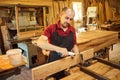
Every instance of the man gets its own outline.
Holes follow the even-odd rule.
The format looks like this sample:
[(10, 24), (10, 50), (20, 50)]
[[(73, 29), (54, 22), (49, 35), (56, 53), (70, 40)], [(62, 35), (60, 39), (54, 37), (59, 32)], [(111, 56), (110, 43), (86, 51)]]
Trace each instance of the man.
[(65, 7), (66, 8), (63, 8), (61, 13), (60, 15), (60, 19), (57, 24), (53, 24), (48, 26), (45, 30), (44, 32), (40, 37), (37, 42), (37, 46), (38, 46), (43, 49), (45, 50), (49, 50), (50, 52), (48, 59), (48, 62), (51, 62), (61, 58), (69, 55), (68, 52), (71, 51), (75, 53), (75, 54), (79, 53), (78, 49), (76, 45), (76, 33), (74, 27), (69, 24), (72, 22), (72, 21), (74, 17), (75, 13), (73, 9)]

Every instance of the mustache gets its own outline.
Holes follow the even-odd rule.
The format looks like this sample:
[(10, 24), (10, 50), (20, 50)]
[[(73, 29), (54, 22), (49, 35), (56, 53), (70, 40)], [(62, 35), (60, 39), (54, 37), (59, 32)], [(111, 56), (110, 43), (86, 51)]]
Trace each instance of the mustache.
[(65, 22), (69, 27), (70, 25), (70, 24), (66, 22)]
[[(69, 23), (65, 23), (61, 25), (65, 28), (71, 25)], [(67, 25), (64, 25), (65, 24)]]

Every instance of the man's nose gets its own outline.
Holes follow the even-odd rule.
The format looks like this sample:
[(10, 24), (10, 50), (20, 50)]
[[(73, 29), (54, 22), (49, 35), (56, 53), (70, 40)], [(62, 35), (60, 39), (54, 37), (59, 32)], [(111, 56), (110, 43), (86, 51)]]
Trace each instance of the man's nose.
[(71, 19), (69, 19), (71, 18), (67, 19), (67, 23), (71, 23)]

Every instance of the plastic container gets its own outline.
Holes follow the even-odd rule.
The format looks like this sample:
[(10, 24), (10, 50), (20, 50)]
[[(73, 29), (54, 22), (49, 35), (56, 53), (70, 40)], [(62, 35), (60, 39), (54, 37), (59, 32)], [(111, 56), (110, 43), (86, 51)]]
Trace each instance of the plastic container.
[(11, 49), (6, 52), (6, 53), (10, 62), (11, 65), (15, 66), (21, 64), (22, 60), (22, 50), (20, 49)]

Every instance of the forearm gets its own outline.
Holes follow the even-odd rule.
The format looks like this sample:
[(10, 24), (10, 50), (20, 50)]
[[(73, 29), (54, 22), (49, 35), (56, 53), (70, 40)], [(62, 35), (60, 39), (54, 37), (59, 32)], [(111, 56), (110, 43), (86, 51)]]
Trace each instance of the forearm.
[(64, 48), (50, 44), (48, 41), (48, 38), (45, 36), (41, 36), (36, 42), (37, 46), (43, 49), (47, 50), (54, 51), (62, 53), (62, 56), (67, 56), (68, 54), (68, 52), (66, 48)]
[(41, 42), (37, 42), (37, 46), (38, 46), (43, 49), (53, 51), (59, 52), (61, 48), (61, 47), (56, 46), (49, 43), (48, 42), (40, 41)]

